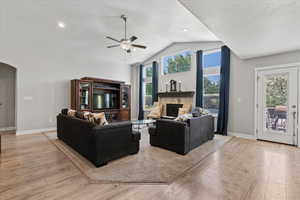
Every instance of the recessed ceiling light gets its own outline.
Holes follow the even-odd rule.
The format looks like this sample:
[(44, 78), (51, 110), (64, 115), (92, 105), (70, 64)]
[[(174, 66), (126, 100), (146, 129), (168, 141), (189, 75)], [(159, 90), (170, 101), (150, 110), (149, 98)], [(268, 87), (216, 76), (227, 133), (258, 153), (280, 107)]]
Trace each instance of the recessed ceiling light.
[(187, 32), (188, 30), (189, 29), (185, 28), (184, 27), (183, 32)]
[(66, 24), (65, 26), (65, 23), (61, 22), (58, 22), (58, 27), (61, 28), (65, 28)]

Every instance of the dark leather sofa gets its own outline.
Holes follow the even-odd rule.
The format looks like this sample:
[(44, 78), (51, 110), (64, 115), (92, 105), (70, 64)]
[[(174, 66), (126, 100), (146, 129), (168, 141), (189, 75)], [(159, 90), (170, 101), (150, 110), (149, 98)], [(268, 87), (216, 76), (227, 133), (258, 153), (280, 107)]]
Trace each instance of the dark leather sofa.
[(132, 131), (132, 124), (129, 122), (121, 122), (113, 123), (108, 125), (98, 126), (88, 121), (62, 114), (57, 115), (57, 137), (75, 150), (90, 161), (97, 167), (99, 167), (106, 164), (110, 161), (127, 155), (134, 154), (138, 153), (139, 149), (140, 133)]
[(159, 147), (175, 152), (179, 154), (184, 155), (191, 151), (193, 149), (199, 146), (209, 140), (212, 140), (214, 137), (214, 121), (213, 117), (209, 115), (204, 115), (206, 116), (196, 117), (190, 119), (186, 122), (182, 122), (171, 120), (164, 119), (160, 119), (156, 121), (156, 126), (149, 127), (150, 141), (150, 145)]

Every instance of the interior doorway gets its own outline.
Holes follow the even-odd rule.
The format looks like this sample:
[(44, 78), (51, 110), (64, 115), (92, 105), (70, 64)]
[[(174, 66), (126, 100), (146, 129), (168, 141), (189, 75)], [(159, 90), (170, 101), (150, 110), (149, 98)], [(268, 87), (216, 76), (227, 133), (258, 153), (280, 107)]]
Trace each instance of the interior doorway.
[(7, 64), (3, 63), (0, 62), (0, 131), (3, 132), (15, 131), (16, 129), (16, 77), (17, 69)]
[(294, 145), (298, 145), (298, 123), (299, 99), (298, 100), (299, 93), (299, 65), (290, 65), (261, 68), (256, 71), (256, 136), (258, 139)]

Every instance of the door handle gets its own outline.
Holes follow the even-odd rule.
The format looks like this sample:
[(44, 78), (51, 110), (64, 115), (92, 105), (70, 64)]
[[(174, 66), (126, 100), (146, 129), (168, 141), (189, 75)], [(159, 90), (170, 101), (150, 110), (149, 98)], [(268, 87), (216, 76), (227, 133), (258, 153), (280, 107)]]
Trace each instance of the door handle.
[(297, 133), (296, 135), (296, 117), (297, 111), (294, 111), (292, 112), (293, 116), (293, 145), (296, 145), (297, 143), (297, 141), (295, 141)]

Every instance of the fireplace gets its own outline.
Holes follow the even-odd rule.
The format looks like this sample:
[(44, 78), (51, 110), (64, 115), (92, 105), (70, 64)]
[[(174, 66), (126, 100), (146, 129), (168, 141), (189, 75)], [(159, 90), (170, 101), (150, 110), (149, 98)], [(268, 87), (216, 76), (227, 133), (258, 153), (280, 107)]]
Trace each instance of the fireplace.
[(178, 112), (179, 108), (182, 108), (183, 106), (183, 104), (166, 104), (166, 112), (167, 116), (177, 117), (178, 116)]

